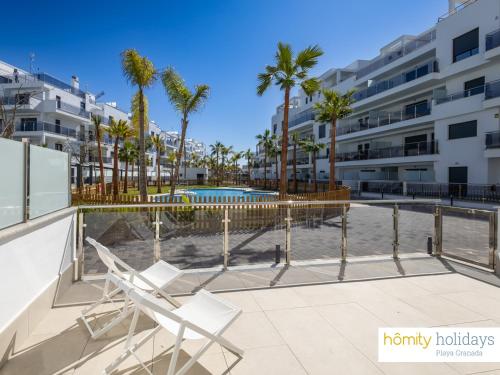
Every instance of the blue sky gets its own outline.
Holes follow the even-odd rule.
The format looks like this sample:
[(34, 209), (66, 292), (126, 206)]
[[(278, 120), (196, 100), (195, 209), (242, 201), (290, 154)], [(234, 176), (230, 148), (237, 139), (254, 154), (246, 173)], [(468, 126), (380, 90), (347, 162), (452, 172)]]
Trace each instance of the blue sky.
[[(379, 48), (402, 34), (417, 34), (432, 26), (438, 16), (447, 11), (447, 0), (422, 0), (415, 2), (396, 0), (375, 1), (371, 0), (336, 1), (332, 0), (262, 0), (106, 1), (26, 1), (20, 2), (7, 2), (1, 10), (8, 16), (2, 18), (2, 42), (0, 48), (0, 59), (28, 69), (30, 52), (36, 53), (35, 68), (69, 82), (70, 75), (77, 74), (80, 78), (81, 86), (93, 92), (105, 91), (104, 101), (117, 101), (120, 107), (127, 109), (134, 89), (127, 84), (121, 72), (119, 53), (126, 48), (135, 48), (151, 59), (158, 68), (174, 66), (191, 86), (198, 83), (208, 83), (211, 87), (211, 97), (202, 112), (192, 117), (187, 135), (210, 144), (217, 140), (241, 150), (255, 146), (255, 136), (270, 125), (270, 117), (282, 100), (282, 93), (275, 86), (261, 98), (256, 95), (256, 76), (266, 64), (272, 63), (277, 41), (289, 42), (296, 51), (312, 44), (319, 44), (325, 52), (313, 74), (319, 74), (332, 67), (342, 67), (359, 58), (370, 59), (377, 55)], [(179, 130), (179, 115), (174, 112), (165, 95), (163, 88), (159, 82), (147, 92), (150, 102), (150, 118), (156, 120), (165, 130)]]

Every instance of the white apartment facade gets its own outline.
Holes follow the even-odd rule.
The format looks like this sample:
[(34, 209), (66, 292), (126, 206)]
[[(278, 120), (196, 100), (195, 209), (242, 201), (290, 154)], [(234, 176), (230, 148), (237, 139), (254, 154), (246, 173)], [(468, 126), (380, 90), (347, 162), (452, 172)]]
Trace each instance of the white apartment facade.
[[(449, 0), (450, 12), (439, 19), (435, 26), (417, 36), (403, 35), (381, 49), (380, 55), (371, 60), (357, 60), (345, 68), (329, 70), (320, 76), (322, 86), (334, 89), (342, 93), (354, 89), (356, 102), (352, 105), (353, 113), (347, 118), (340, 120), (337, 125), (336, 177), (345, 184), (352, 185), (373, 181), (500, 184), (500, 1), (481, 0), (457, 1)], [(290, 104), (289, 133), (298, 132), (302, 138), (314, 137), (315, 141), (329, 145), (329, 124), (316, 123), (313, 104), (322, 99), (320, 92), (308, 97), (300, 91)], [(312, 171), (311, 157), (298, 150), (298, 179), (310, 179)], [(319, 154), (317, 165), (317, 179), (327, 181), (329, 169), (328, 148)], [(283, 117), (282, 104), (272, 118), (271, 130), (279, 136)], [(268, 167), (268, 176), (275, 179), (275, 166)], [(263, 167), (254, 171), (256, 177), (263, 177)], [(258, 150), (258, 160), (262, 161), (262, 150)], [(289, 179), (292, 167), (289, 160)], [(291, 161), (291, 145), (288, 156)]]
[[(129, 121), (130, 113), (117, 107), (116, 102), (106, 103), (98, 101), (100, 95), (95, 95), (80, 88), (79, 79), (73, 75), (70, 85), (46, 73), (30, 73), (0, 60), (0, 94), (3, 105), (6, 112), (11, 111), (16, 103), (15, 127), (13, 138), (19, 140), (26, 138), (32, 143), (72, 154), (72, 165), (81, 164), (85, 166), (83, 173), (86, 181), (91, 180), (90, 176), (96, 173), (96, 153), (95, 130), (91, 120), (92, 113), (101, 116), (104, 129), (108, 126), (112, 119)], [(165, 159), (167, 154), (176, 150), (178, 146), (178, 135), (174, 132), (163, 131), (154, 121), (150, 121), (148, 129), (148, 135), (159, 134), (165, 141), (165, 151), (161, 157)], [(113, 140), (104, 132), (102, 143), (102, 152), (106, 177), (110, 181), (113, 158)], [(147, 152), (148, 162), (148, 176), (156, 176), (156, 150), (152, 149)], [(190, 152), (199, 152), (202, 157), (205, 152), (191, 145), (204, 145), (200, 142), (189, 140)], [(170, 173), (170, 165), (163, 160), (161, 171), (162, 177), (166, 178)], [(81, 159), (80, 147), (86, 145), (85, 149), (90, 150), (83, 153), (85, 160)], [(74, 178), (77, 174), (76, 165), (71, 171)], [(124, 163), (120, 163), (121, 174), (125, 168)], [(0, 119), (0, 129), (4, 126), (3, 119)], [(12, 116), (7, 112), (7, 117)]]

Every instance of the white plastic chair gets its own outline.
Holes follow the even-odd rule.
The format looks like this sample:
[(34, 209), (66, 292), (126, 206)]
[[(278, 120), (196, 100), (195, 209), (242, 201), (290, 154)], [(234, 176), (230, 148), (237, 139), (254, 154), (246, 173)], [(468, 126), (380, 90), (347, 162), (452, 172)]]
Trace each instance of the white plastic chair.
[[(167, 375), (181, 375), (186, 373), (209, 347), (214, 343), (218, 343), (236, 355), (241, 358), (243, 354), (242, 350), (221, 336), (241, 313), (241, 309), (207, 291), (202, 290), (197, 293), (187, 302), (180, 307), (172, 310), (166, 301), (157, 298), (138, 289), (131, 283), (122, 279), (116, 281), (121, 289), (129, 296), (135, 307), (134, 313), (124, 349), (121, 355), (103, 370), (105, 374), (109, 374), (126, 359), (131, 355), (135, 357), (148, 374), (152, 374), (136, 353), (139, 348), (157, 334), (162, 328), (176, 336), (174, 348)], [(182, 342), (187, 340), (209, 339), (175, 374), (178, 357)], [(136, 343), (132, 345), (132, 340), (141, 310), (159, 325)]]
[[(134, 311), (130, 306), (130, 299), (126, 293), (123, 309), (116, 306), (111, 299), (122, 291), (116, 283), (117, 280), (124, 280), (129, 282), (135, 287), (146, 292), (160, 295), (170, 302), (174, 306), (178, 307), (181, 305), (177, 301), (163, 290), (167, 286), (172, 283), (184, 273), (175, 267), (161, 260), (157, 262), (142, 272), (138, 272), (109, 251), (106, 247), (88, 236), (85, 240), (95, 247), (101, 260), (108, 267), (102, 297), (93, 304), (85, 309), (81, 313), (81, 318), (94, 340), (114, 327)], [(115, 318), (98, 330), (94, 330), (90, 325), (88, 318), (89, 313), (105, 302), (111, 303), (119, 313)], [(110, 290), (110, 284), (115, 284), (115, 289)]]

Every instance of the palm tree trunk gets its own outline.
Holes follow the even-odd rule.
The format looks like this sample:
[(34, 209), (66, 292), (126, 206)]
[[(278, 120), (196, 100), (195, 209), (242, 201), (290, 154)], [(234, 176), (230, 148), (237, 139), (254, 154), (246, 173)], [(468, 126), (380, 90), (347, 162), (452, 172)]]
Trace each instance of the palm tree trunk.
[(145, 139), (144, 135), (145, 127), (145, 115), (144, 100), (143, 91), (142, 87), (139, 87), (139, 191), (142, 201), (145, 202), (147, 201), (147, 176), (145, 148)]
[(297, 193), (297, 172), (296, 155), (296, 151), (297, 145), (298, 144), (294, 143), (293, 148), (293, 180), (294, 192)]
[(160, 173), (161, 169), (160, 160), (160, 153), (161, 152), (157, 151), (157, 193), (161, 194), (161, 178)]
[(125, 173), (124, 184), (123, 193), (126, 194), (128, 193), (128, 171), (129, 163), (128, 158), (126, 158), (125, 163)]
[(336, 118), (333, 118), (331, 125), (330, 137), (331, 139), (330, 151), (329, 160), (329, 191), (332, 191), (336, 189), (335, 168), (336, 143)]
[(177, 162), (175, 166), (175, 169), (173, 182), (171, 185), (170, 193), (170, 197), (172, 200), (174, 195), (175, 189), (175, 185), (179, 176), (179, 171), (183, 150), (184, 142), (186, 134), (188, 122), (186, 115), (184, 115), (182, 121), (182, 126), (180, 143), (179, 148), (177, 155)]
[(250, 186), (251, 180), (251, 172), (250, 159), (247, 159), (247, 163), (248, 175), (248, 183)]
[(312, 153), (313, 171), (313, 180), (314, 192), (316, 193), (318, 190), (317, 182), (316, 169), (316, 152), (314, 152)]
[[(275, 168), (276, 180), (275, 184), (277, 190), (278, 188), (278, 184), (279, 180), (278, 175), (278, 155), (276, 152), (275, 157)], [(281, 195), (281, 192), (280, 193)]]
[(282, 140), (281, 163), (281, 172), (280, 187), (279, 191), (280, 195), (285, 195), (287, 191), (287, 159), (288, 137), (288, 122), (289, 106), (290, 88), (287, 87), (285, 90), (284, 113), (283, 123), (282, 130)]
[(217, 150), (216, 155), (216, 174), (215, 172), (216, 185), (218, 188), (219, 184), (220, 173), (219, 166), (219, 153)]
[(113, 175), (112, 179), (113, 191), (113, 199), (117, 199), (116, 198), (119, 192), (118, 189), (118, 145), (119, 139), (118, 135), (115, 139), (114, 149), (113, 162)]
[(104, 168), (103, 163), (101, 146), (100, 139), (100, 133), (97, 138), (98, 154), (98, 158), (100, 174), (100, 185), (101, 195), (105, 195), (106, 194), (105, 187), (105, 183)]
[(170, 177), (170, 186), (172, 186), (172, 182), (174, 173), (174, 166), (172, 162), (171, 166)]

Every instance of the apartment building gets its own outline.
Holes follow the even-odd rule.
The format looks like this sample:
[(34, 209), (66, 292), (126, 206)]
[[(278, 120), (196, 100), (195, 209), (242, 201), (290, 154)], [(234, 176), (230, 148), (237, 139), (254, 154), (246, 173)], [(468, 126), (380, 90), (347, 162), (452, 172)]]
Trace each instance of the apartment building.
[[(84, 179), (89, 183), (98, 172), (95, 166), (97, 159), (95, 132), (91, 119), (92, 114), (101, 116), (104, 129), (108, 127), (112, 119), (129, 121), (130, 113), (118, 107), (116, 102), (100, 102), (101, 93), (96, 95), (80, 88), (79, 77), (73, 76), (69, 84), (46, 73), (31, 73), (0, 60), (0, 97), (7, 119), (14, 119), (14, 130), (13, 139), (19, 140), (26, 138), (34, 144), (69, 153), (73, 163), (72, 174), (75, 182), (78, 170), (77, 165), (83, 165)], [(148, 135), (159, 134), (165, 140), (165, 150), (161, 158), (161, 173), (164, 178), (170, 175), (170, 166), (165, 159), (167, 154), (176, 150), (178, 146), (178, 133), (164, 131), (153, 121), (149, 121)], [(102, 141), (102, 152), (107, 180), (111, 180), (113, 157), (113, 139), (105, 132)], [(154, 177), (157, 173), (156, 164), (156, 149), (147, 150), (148, 166), (148, 176)], [(205, 155), (203, 143), (190, 139), (187, 143), (190, 153), (197, 153), (201, 156)], [(0, 130), (4, 125), (4, 119), (0, 119)], [(120, 163), (121, 174), (124, 169), (124, 163)], [(12, 115), (14, 108), (16, 113)]]
[[(345, 184), (359, 185), (364, 182), (377, 181), (500, 184), (500, 2), (487, 0), (450, 1), (448, 13), (440, 17), (434, 27), (417, 35), (403, 35), (380, 49), (380, 54), (371, 60), (358, 60), (343, 68), (331, 68), (320, 76), (322, 86), (344, 93), (351, 89), (355, 90), (352, 115), (337, 122), (336, 177)], [(329, 124), (315, 122), (314, 104), (322, 99), (320, 92), (308, 97), (300, 91), (290, 104), (289, 131), (298, 133), (301, 138), (312, 138), (321, 143), (330, 144)], [(297, 157), (299, 179), (310, 179), (312, 171), (311, 156), (299, 151)], [(317, 164), (317, 179), (327, 181), (329, 170), (329, 148), (319, 154)], [(280, 135), (284, 111), (282, 104), (272, 117), (271, 130)], [(268, 166), (268, 176), (275, 177), (275, 166)], [(263, 177), (263, 167), (254, 171), (256, 177)], [(291, 152), (288, 153), (289, 177), (291, 176)], [(263, 152), (258, 148), (258, 159), (262, 165)]]

